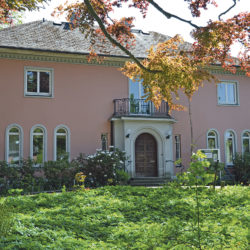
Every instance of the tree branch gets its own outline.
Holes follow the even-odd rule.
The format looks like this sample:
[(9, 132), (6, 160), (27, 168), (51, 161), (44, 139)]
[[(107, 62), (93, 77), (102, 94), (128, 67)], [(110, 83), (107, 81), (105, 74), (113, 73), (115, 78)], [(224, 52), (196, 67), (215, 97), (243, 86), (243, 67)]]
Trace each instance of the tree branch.
[(221, 22), (221, 16), (226, 14), (227, 13), (233, 8), (236, 6), (236, 0), (233, 0), (233, 5), (230, 7), (225, 11), (221, 13), (218, 17), (218, 18)]
[(156, 70), (151, 70), (147, 68), (142, 64), (141, 63), (133, 54), (118, 42), (108, 33), (104, 25), (101, 20), (98, 16), (91, 4), (89, 0), (84, 0), (85, 3), (91, 15), (92, 15), (99, 25), (99, 26), (106, 37), (110, 42), (118, 47), (126, 54), (142, 69), (151, 73), (158, 73), (162, 71)]
[(187, 20), (175, 15), (168, 12), (167, 12), (163, 9), (155, 2), (153, 1), (155, 0), (148, 0), (148, 2), (152, 5), (160, 12), (169, 19), (169, 18), (173, 18), (172, 17), (177, 19), (183, 22), (187, 23), (197, 29), (201, 28), (201, 27), (197, 25), (192, 23), (192, 22)]

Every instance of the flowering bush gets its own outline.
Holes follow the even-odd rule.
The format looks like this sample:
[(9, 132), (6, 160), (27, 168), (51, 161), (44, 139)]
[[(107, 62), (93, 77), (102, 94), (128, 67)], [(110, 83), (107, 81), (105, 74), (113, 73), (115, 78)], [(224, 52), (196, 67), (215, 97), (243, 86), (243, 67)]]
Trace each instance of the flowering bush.
[(85, 157), (81, 154), (75, 161), (75, 163), (80, 164), (82, 170), (87, 176), (85, 180), (85, 186), (95, 187), (109, 185), (115, 185), (121, 181), (125, 181), (128, 179), (128, 175), (125, 173), (124, 169), (126, 157), (124, 152), (116, 148), (111, 147), (106, 151), (98, 150), (95, 154)]

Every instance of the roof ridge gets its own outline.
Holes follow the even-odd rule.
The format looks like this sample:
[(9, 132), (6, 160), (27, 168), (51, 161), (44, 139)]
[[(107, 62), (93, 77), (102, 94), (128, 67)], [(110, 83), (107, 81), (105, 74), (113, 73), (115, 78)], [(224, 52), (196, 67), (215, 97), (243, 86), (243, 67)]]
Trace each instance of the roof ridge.
[(22, 26), (22, 27), (27, 26), (31, 24), (36, 23), (43, 22), (43, 20), (41, 19), (39, 20), (33, 21), (25, 23), (19, 24), (12, 26), (7, 27), (2, 29), (0, 29), (0, 33), (1, 32), (9, 30), (12, 30), (18, 28)]

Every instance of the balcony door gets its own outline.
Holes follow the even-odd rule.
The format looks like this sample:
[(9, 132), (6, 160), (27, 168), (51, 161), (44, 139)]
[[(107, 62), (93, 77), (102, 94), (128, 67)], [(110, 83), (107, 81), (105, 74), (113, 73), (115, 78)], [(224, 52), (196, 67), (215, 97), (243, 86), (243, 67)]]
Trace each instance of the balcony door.
[(139, 177), (157, 177), (157, 143), (155, 139), (151, 134), (147, 133), (142, 133), (144, 134), (139, 135), (136, 140), (135, 143), (135, 168), (136, 176)]
[(138, 81), (134, 82), (133, 81), (129, 79), (129, 90), (130, 108), (130, 114), (150, 114), (150, 112), (152, 108), (152, 106), (150, 102), (145, 102), (143, 97), (145, 94), (142, 83), (142, 81)]

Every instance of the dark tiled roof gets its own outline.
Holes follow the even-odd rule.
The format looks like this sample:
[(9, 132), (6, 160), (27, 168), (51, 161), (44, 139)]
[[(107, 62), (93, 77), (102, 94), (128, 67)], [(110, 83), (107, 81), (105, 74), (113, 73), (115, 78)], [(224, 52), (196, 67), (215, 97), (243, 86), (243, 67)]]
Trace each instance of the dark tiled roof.
[[(56, 24), (51, 21), (44, 21), (40, 20), (0, 30), (0, 47), (39, 50), (56, 52), (88, 54), (90, 45), (90, 39), (85, 37), (85, 35), (80, 32), (79, 29), (71, 30), (67, 28), (67, 23)], [(169, 39), (171, 37), (154, 32), (144, 33), (139, 30), (133, 30), (136, 40), (136, 44), (131, 51), (134, 55), (140, 58), (144, 58), (146, 55), (146, 50), (150, 48), (150, 46)], [(113, 47), (108, 41), (105, 45), (105, 51), (109, 51), (109, 55), (116, 56), (126, 56), (120, 49)], [(191, 44), (185, 43), (182, 45), (184, 49), (189, 49)], [(96, 47), (95, 50), (100, 54), (104, 54), (104, 52), (100, 51), (100, 47)]]

